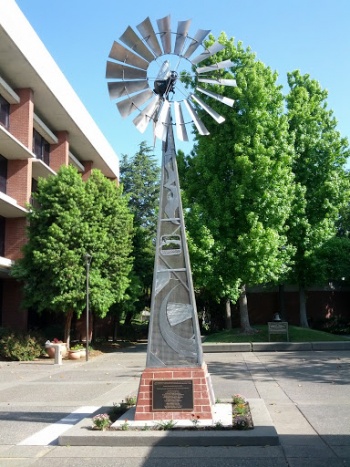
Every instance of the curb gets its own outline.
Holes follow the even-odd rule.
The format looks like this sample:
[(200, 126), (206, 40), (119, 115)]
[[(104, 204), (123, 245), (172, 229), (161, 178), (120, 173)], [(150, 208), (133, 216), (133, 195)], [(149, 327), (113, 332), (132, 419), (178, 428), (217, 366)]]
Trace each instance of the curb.
[(183, 430), (165, 431), (139, 431), (135, 430), (121, 431), (95, 431), (91, 429), (91, 418), (86, 418), (58, 438), (58, 445), (63, 446), (120, 446), (127, 447), (145, 446), (150, 447), (161, 446), (252, 446), (279, 445), (279, 439), (271, 418), (263, 400), (261, 399), (248, 399), (254, 424), (254, 429), (245, 431), (227, 430), (199, 431), (201, 432)]
[(265, 342), (243, 343), (202, 343), (203, 353), (236, 352), (248, 352), (271, 351), (309, 351), (332, 350), (350, 350), (350, 341), (327, 341), (323, 342), (307, 342), (303, 343), (281, 342)]

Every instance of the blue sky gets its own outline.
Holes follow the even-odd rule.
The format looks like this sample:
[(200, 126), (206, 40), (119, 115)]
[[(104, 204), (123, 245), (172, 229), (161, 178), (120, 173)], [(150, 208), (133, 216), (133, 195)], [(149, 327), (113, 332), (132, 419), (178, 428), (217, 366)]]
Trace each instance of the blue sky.
[[(279, 73), (279, 84), (285, 85), (287, 72), (297, 69), (319, 81), (322, 87), (328, 89), (328, 107), (333, 110), (338, 122), (338, 128), (342, 136), (350, 137), (350, 0), (224, 0), (208, 2), (201, 0), (178, 0), (170, 2), (131, 0), (101, 0), (97, 1), (75, 0), (16, 0), (19, 6), (55, 60), (118, 155), (127, 154), (133, 157), (143, 139), (152, 147), (153, 139), (150, 131), (140, 134), (131, 121), (135, 114), (123, 120), (113, 102), (109, 99), (105, 77), (106, 62), (113, 41), (118, 39), (129, 24), (136, 30), (136, 25), (149, 16), (156, 30), (156, 20), (171, 14), (172, 30), (176, 30), (177, 22), (192, 19), (190, 35), (194, 35), (197, 29), (210, 29), (216, 37), (224, 30), (227, 35), (243, 42), (243, 46), (250, 46), (260, 60)], [(192, 148), (191, 143), (175, 143), (188, 154)], [(158, 141), (154, 152), (158, 157), (162, 147)]]

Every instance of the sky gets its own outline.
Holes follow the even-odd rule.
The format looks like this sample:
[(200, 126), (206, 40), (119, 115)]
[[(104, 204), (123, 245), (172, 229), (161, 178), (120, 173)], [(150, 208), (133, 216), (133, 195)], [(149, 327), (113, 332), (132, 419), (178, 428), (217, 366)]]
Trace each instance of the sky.
[[(287, 94), (286, 78), (287, 73), (297, 69), (320, 82), (321, 87), (328, 90), (328, 108), (333, 110), (341, 135), (350, 138), (350, 0), (224, 0), (208, 2), (201, 0), (178, 0), (167, 3), (151, 0), (98, 0), (16, 0), (19, 6), (119, 157), (126, 153), (130, 158), (136, 153), (142, 140), (153, 148), (153, 138), (151, 129), (142, 134), (134, 127), (132, 121), (136, 113), (123, 120), (113, 101), (109, 97), (105, 75), (106, 63), (113, 41), (118, 41), (128, 25), (137, 31), (136, 26), (149, 16), (156, 31), (156, 20), (171, 14), (172, 31), (176, 31), (178, 21), (191, 20), (190, 35), (194, 35), (198, 29), (210, 29), (216, 38), (223, 30), (228, 37), (242, 42), (244, 47), (250, 47), (259, 60), (279, 73), (278, 82)], [(193, 144), (176, 141), (176, 147), (189, 154)], [(160, 158), (161, 144), (158, 140), (153, 153)]]

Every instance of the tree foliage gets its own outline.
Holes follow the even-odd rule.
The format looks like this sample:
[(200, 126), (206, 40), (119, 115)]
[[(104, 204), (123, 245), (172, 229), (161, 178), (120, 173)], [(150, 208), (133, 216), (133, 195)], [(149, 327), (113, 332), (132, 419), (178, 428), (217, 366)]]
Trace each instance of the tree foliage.
[(301, 325), (308, 326), (306, 315), (305, 296), (304, 290), (307, 285), (316, 284), (325, 280), (324, 275), (327, 265), (323, 264), (327, 256), (318, 253), (324, 250), (323, 245), (329, 242), (336, 234), (336, 224), (341, 210), (347, 205), (349, 198), (349, 181), (345, 169), (345, 163), (350, 154), (348, 143), (346, 139), (341, 137), (336, 128), (337, 124), (332, 111), (327, 109), (327, 91), (322, 89), (319, 83), (308, 75), (301, 75), (298, 70), (288, 74), (288, 82), (290, 91), (286, 98), (289, 129), (294, 148), (293, 171), (295, 178), (297, 196), (294, 201), (292, 213), (289, 222), (288, 242), (295, 247), (294, 266), (290, 280), (299, 284), (301, 293), (300, 311)]
[(154, 157), (151, 153), (151, 148), (147, 146), (145, 142), (142, 142), (138, 151), (130, 160), (127, 155), (124, 155), (121, 162), (121, 182), (123, 186), (124, 194), (127, 196), (129, 208), (134, 216), (133, 253), (134, 258), (132, 274), (132, 282), (128, 290), (129, 298), (123, 305), (123, 309), (127, 312), (129, 317), (135, 312), (140, 311), (147, 305), (148, 305), (152, 283), (157, 219), (157, 215), (159, 195), (159, 184), (160, 168), (157, 164)]
[[(232, 60), (234, 64), (231, 71), (237, 82), (237, 88), (218, 88), (218, 94), (224, 94), (236, 100), (232, 109), (210, 100), (210, 105), (227, 119), (223, 125), (219, 125), (206, 115), (202, 117), (211, 134), (205, 138), (198, 137), (193, 153), (180, 163), (184, 188), (189, 206), (197, 206), (216, 247), (213, 273), (216, 278), (216, 295), (235, 301), (245, 290), (246, 285), (259, 284), (277, 280), (287, 266), (290, 252), (286, 235), (286, 221), (289, 217), (294, 193), (293, 176), (291, 170), (292, 149), (289, 142), (287, 120), (283, 112), (283, 96), (280, 89), (276, 84), (277, 74), (256, 59), (254, 54), (239, 43), (235, 45), (233, 39), (228, 40), (223, 33), (218, 40), (226, 46), (219, 58)], [(250, 326), (246, 313), (241, 316), (241, 325), (248, 331)], [(197, 233), (190, 231), (190, 235), (194, 240)]]
[(131, 251), (132, 218), (120, 188), (103, 176), (101, 172), (94, 170), (87, 182), (83, 182), (81, 175), (71, 166), (62, 166), (55, 176), (39, 179), (38, 190), (34, 195), (37, 207), (31, 207), (28, 216), (28, 241), (23, 250), (23, 257), (16, 262), (12, 271), (14, 277), (24, 282), (24, 305), (36, 309), (40, 314), (47, 310), (66, 314), (68, 320), (74, 312), (78, 318), (86, 307), (86, 276), (84, 255), (88, 252), (92, 257), (90, 276), (90, 299), (92, 311), (99, 316), (105, 316), (112, 304), (122, 299), (128, 284), (132, 260)]

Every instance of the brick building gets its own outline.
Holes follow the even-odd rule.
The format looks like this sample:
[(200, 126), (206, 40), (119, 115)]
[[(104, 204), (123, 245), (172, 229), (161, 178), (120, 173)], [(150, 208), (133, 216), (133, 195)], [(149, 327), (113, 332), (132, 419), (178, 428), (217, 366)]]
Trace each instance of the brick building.
[(92, 168), (100, 169), (106, 177), (117, 181), (119, 174), (119, 168), (117, 156), (21, 11), (14, 0), (1, 0), (0, 5), (0, 326), (10, 326), (14, 328), (27, 329), (27, 312), (20, 308), (21, 295), (19, 284), (11, 278), (9, 274), (13, 261), (20, 257), (22, 247), (26, 240), (26, 207), (31, 200), (31, 195), (36, 189), (38, 178), (55, 174), (61, 165), (73, 164), (82, 174), (84, 178), (88, 177)]

